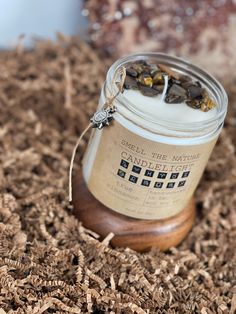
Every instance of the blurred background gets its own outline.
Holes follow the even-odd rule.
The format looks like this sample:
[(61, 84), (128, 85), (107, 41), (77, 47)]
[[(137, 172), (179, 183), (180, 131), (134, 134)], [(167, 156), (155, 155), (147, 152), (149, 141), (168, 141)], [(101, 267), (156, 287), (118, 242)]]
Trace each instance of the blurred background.
[(78, 35), (84, 36), (88, 27), (87, 18), (81, 14), (83, 2), (79, 0), (10, 0), (0, 0), (0, 49), (12, 49), (23, 35), (24, 35), (23, 45), (28, 48), (34, 44), (34, 40), (46, 39), (55, 40), (57, 31), (67, 35)]
[(185, 57), (202, 66), (218, 76), (226, 75), (236, 68), (236, 0), (181, 0), (177, 1), (171, 0), (98, 0), (89, 0), (85, 1), (79, 0), (0, 0), (0, 49), (12, 49), (21, 38), (24, 46), (28, 48), (34, 45), (35, 40), (44, 39), (56, 40), (56, 33), (62, 33), (66, 35), (78, 35), (88, 41), (95, 47), (107, 55), (111, 55), (115, 58), (131, 52), (144, 51), (161, 51)]

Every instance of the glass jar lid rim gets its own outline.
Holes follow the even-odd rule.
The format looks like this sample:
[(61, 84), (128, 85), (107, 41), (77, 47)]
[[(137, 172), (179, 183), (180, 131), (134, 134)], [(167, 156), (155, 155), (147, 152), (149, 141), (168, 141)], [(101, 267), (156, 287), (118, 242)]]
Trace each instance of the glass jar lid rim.
[[(198, 74), (201, 79), (205, 79), (213, 85), (213, 87), (217, 88), (218, 94), (219, 99), (217, 99), (218, 108), (218, 112), (215, 116), (208, 119), (202, 121), (192, 122), (181, 122), (165, 119), (159, 118), (154, 121), (149, 120), (151, 122), (160, 124), (164, 126), (169, 126), (173, 127), (177, 129), (186, 129), (201, 128), (213, 125), (218, 121), (220, 125), (223, 121), (226, 113), (228, 102), (228, 98), (224, 88), (219, 81), (206, 71), (188, 61), (181, 58), (170, 55), (169, 54), (153, 52), (149, 53), (143, 52), (145, 53), (137, 53), (128, 55), (123, 57), (119, 59), (112, 65), (108, 71), (107, 76), (107, 83), (111, 86), (114, 75), (116, 70), (121, 66), (133, 61), (138, 60), (159, 59), (159, 62), (171, 66), (175, 69), (178, 65), (180, 69), (184, 72), (191, 72), (193, 76), (193, 74)], [(130, 100), (126, 98), (123, 94), (119, 94), (117, 98), (119, 102), (125, 103), (127, 108), (144, 119), (148, 120), (147, 116), (146, 116), (140, 112), (135, 111)]]

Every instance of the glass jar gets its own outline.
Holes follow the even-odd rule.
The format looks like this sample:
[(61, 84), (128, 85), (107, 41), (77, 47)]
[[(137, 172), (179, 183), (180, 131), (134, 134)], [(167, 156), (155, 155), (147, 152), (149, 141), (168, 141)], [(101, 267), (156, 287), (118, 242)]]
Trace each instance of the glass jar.
[(92, 196), (108, 208), (123, 215), (135, 218), (153, 220), (165, 219), (176, 215), (184, 209), (190, 200), (197, 186), (216, 141), (222, 128), (227, 108), (227, 96), (224, 89), (218, 81), (209, 74), (196, 66), (184, 60), (161, 53), (144, 53), (131, 55), (120, 59), (113, 64), (109, 70), (100, 97), (99, 108), (104, 104), (108, 95), (113, 95), (117, 92), (117, 88), (112, 82), (115, 72), (119, 67), (128, 65), (137, 60), (159, 63), (167, 66), (179, 74), (187, 75), (200, 82), (208, 91), (217, 104), (216, 114), (208, 119), (192, 122), (182, 122), (157, 118), (147, 111), (144, 103), (142, 110), (132, 103), (121, 92), (114, 101), (117, 110), (114, 116), (114, 120), (109, 127), (100, 130), (94, 129), (91, 136), (90, 141), (83, 160), (82, 171), (85, 183)]

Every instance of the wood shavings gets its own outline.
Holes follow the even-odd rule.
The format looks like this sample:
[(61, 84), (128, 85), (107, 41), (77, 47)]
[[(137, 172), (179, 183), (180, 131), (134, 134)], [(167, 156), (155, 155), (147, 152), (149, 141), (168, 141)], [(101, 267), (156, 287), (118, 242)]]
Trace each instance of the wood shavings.
[(232, 314), (236, 312), (236, 293), (234, 293), (233, 296), (230, 310), (230, 314)]
[(130, 303), (126, 304), (123, 305), (123, 306), (131, 309), (133, 313), (142, 314), (147, 314), (147, 312), (141, 309), (141, 308), (134, 304)]
[(70, 109), (72, 106), (72, 102), (71, 98), (72, 92), (72, 85), (71, 72), (70, 63), (66, 59), (64, 71), (65, 79), (65, 105), (64, 105), (66, 109)]
[(86, 269), (86, 272), (89, 277), (89, 278), (98, 283), (101, 289), (105, 289), (107, 285), (104, 281), (103, 279), (98, 276), (94, 274), (93, 273), (93, 272), (88, 269)]
[(122, 272), (119, 279), (118, 285), (121, 286), (122, 286), (122, 285), (125, 280), (126, 276), (126, 272)]
[(49, 243), (53, 243), (51, 244), (56, 245), (57, 241), (57, 240), (53, 238), (47, 230), (45, 224), (42, 222), (40, 222), (39, 229), (40, 227), (41, 234), (48, 242)]
[(103, 238), (105, 239), (101, 242), (105, 245), (108, 245), (111, 240), (114, 236), (114, 233), (109, 233), (106, 238)]
[(110, 282), (111, 288), (112, 290), (116, 290), (116, 284), (115, 283), (113, 274), (111, 274), (110, 278)]
[[(71, 214), (71, 208), (67, 201), (68, 168), (70, 156), (75, 140), (83, 129), (97, 105), (100, 89), (110, 60), (103, 57), (88, 45), (76, 40), (66, 39), (60, 46), (41, 42), (35, 51), (7, 52), (0, 52), (0, 310), (0, 314), (65, 313), (158, 314), (183, 313), (234, 313), (236, 309), (235, 289), (236, 267), (235, 244), (235, 214), (236, 200), (234, 193), (236, 186), (235, 126), (231, 118), (236, 115), (236, 90), (234, 85), (228, 84), (231, 106), (224, 131), (209, 163), (197, 193), (198, 211), (197, 221), (192, 231), (182, 244), (166, 253), (162, 253), (156, 250), (143, 254), (139, 254), (129, 249), (115, 249), (110, 247), (111, 233), (101, 243), (97, 234), (83, 227)], [(82, 147), (85, 148), (87, 137)]]
[(78, 286), (82, 280), (82, 274), (85, 263), (84, 259), (84, 255), (82, 251), (79, 249), (76, 250), (76, 255), (78, 259), (78, 265), (76, 273), (76, 283)]

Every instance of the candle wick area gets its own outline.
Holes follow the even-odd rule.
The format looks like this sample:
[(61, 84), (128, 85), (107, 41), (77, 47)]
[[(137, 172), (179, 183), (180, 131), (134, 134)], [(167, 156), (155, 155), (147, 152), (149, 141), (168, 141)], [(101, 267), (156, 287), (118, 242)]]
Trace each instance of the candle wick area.
[(163, 105), (165, 97), (167, 92), (168, 84), (168, 78), (169, 80), (168, 75), (164, 75), (163, 78), (164, 76), (164, 87), (163, 92), (161, 96), (161, 102)]

